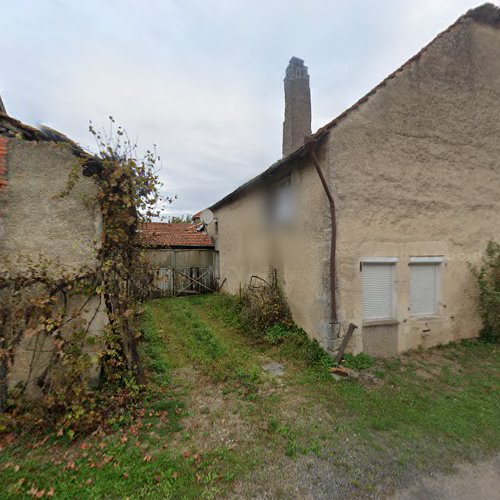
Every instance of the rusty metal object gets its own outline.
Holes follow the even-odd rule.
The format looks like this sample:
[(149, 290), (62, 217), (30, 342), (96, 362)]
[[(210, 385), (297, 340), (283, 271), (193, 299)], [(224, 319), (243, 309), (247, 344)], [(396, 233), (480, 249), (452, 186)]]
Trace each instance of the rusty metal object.
[(349, 341), (357, 326), (352, 323), (350, 323), (348, 329), (348, 330), (342, 341), (341, 345), (336, 355), (335, 360), (336, 363), (339, 363), (341, 360), (347, 347)]

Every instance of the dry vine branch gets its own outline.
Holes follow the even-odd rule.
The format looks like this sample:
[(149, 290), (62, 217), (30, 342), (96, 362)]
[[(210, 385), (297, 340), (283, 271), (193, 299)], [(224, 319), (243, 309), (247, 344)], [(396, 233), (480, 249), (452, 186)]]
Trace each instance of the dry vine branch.
[[(89, 341), (89, 329), (97, 314), (97, 308), (88, 322), (82, 321), (82, 315), (92, 298), (97, 297), (106, 308), (109, 325), (102, 335), (102, 346), (99, 356), (103, 381), (114, 390), (130, 386), (130, 378), (140, 384), (145, 381), (138, 352), (140, 302), (148, 294), (145, 289), (152, 280), (145, 278), (147, 271), (142, 255), (136, 244), (136, 235), (141, 220), (147, 220), (159, 213), (158, 203), (172, 202), (172, 198), (160, 198), (157, 171), (158, 157), (154, 149), (147, 151), (143, 158), (135, 157), (137, 146), (130, 141), (125, 131), (120, 127), (114, 130), (114, 119), (110, 117), (110, 133), (97, 132), (90, 124), (89, 129), (96, 139), (98, 152), (96, 156), (80, 155), (77, 166), (71, 170), (66, 188), (59, 197), (69, 196), (82, 173), (95, 179), (103, 228), (94, 269), (82, 269), (69, 275), (49, 262), (30, 263), (25, 273), (0, 275), (0, 293), (2, 297), (0, 312), (0, 409), (7, 403), (7, 378), (13, 363), (16, 348), (27, 335), (37, 335), (33, 356), (39, 348), (38, 342), (50, 337), (52, 346), (48, 365), (36, 379), (44, 394), (43, 408), (53, 413), (59, 424), (71, 429), (78, 423), (96, 418), (95, 394), (91, 393), (85, 376), (90, 362), (85, 349)], [(81, 306), (70, 309), (69, 305), (74, 297), (81, 297)], [(32, 379), (33, 358), (28, 379)]]

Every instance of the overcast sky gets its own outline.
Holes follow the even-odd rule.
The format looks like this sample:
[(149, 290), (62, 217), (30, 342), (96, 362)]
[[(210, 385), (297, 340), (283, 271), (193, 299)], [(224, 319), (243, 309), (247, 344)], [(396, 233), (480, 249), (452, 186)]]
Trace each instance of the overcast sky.
[(105, 124), (108, 115), (113, 115), (144, 148), (156, 143), (163, 160), (160, 174), (169, 195), (178, 194), (178, 199), (171, 207), (172, 213), (192, 213), (209, 205), (264, 169), (280, 157), (284, 106), (283, 83), (284, 72), (291, 55), (304, 58), (311, 77), (313, 131), (339, 114), (415, 53), (470, 8), (483, 3), (470, 0), (303, 0), (0, 0), (0, 44), (1, 48), (0, 93), (9, 114), (29, 124), (45, 124), (64, 133), (84, 146), (93, 144), (87, 130), (89, 118), (97, 125)]

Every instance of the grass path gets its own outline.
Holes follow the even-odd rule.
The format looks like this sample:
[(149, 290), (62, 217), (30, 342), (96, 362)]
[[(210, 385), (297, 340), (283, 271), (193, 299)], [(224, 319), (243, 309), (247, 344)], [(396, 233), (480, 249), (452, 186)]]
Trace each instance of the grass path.
[[(356, 381), (333, 381), (325, 367), (305, 356), (303, 345), (292, 338), (277, 346), (245, 336), (239, 328), (233, 301), (226, 296), (207, 296), (154, 300), (145, 305), (142, 349), (150, 381), (139, 418), (131, 421), (127, 415), (114, 424), (116, 430), (102, 435), (81, 438), (72, 443), (57, 437), (0, 435), (0, 498), (27, 496), (31, 488), (45, 493), (55, 488), (54, 498), (214, 498), (227, 495), (237, 497), (293, 497), (310, 495), (315, 498), (381, 495), (407, 483), (429, 470), (446, 470), (458, 461), (479, 459), (500, 449), (500, 347), (472, 341), (378, 362), (369, 370), (379, 381), (374, 385), (365, 386)], [(285, 366), (285, 376), (275, 378), (262, 369), (263, 364), (276, 360)]]

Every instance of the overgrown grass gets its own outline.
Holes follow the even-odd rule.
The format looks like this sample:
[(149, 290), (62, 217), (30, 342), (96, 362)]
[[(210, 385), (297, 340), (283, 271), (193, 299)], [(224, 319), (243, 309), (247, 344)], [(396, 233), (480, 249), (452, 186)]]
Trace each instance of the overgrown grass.
[[(388, 442), (401, 451), (401, 460), (418, 462), (427, 454), (446, 461), (500, 449), (500, 399), (498, 395), (500, 388), (500, 349), (496, 346), (478, 341), (466, 341), (432, 349), (427, 353), (411, 353), (401, 359), (376, 360), (364, 354), (345, 356), (344, 365), (359, 370), (369, 370), (378, 378), (376, 386), (365, 386), (355, 381), (334, 382), (327, 371), (333, 363), (327, 354), (299, 328), (277, 325), (265, 331), (261, 341), (247, 340), (266, 354), (287, 364), (289, 371), (287, 382), (292, 386), (300, 386), (301, 394), (306, 396), (311, 403), (321, 402), (324, 412), (338, 420), (334, 437), (328, 428), (322, 431), (338, 440), (338, 432), (365, 437), (364, 443)], [(229, 327), (238, 329), (238, 306), (231, 297), (211, 296), (199, 299), (211, 317), (223, 322)], [(303, 445), (315, 437), (309, 428), (310, 418), (289, 423)], [(303, 415), (307, 416), (309, 410), (305, 406)]]
[[(279, 326), (258, 336), (245, 334), (236, 300), (224, 295), (154, 300), (145, 305), (142, 351), (149, 380), (142, 411), (114, 423), (115, 432), (83, 438), (71, 443), (55, 436), (0, 435), (0, 479), (3, 497), (9, 498), (55, 487), (55, 498), (137, 497), (170, 498), (218, 497), (230, 491), (235, 480), (245, 478), (251, 469), (263, 470), (261, 482), (272, 484), (274, 477), (265, 475), (269, 464), (285, 462), (310, 454), (325, 461), (348, 481), (367, 490), (411, 468), (426, 470), (500, 449), (500, 346), (470, 341), (387, 360), (377, 360), (364, 356), (347, 356), (346, 365), (373, 373), (379, 382), (366, 387), (357, 381), (335, 381), (329, 374), (330, 358), (298, 328)], [(285, 376), (274, 378), (261, 368), (271, 360), (284, 364)], [(259, 485), (249, 476), (249, 492)]]

